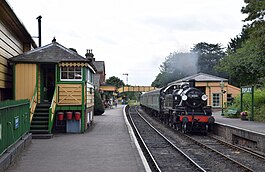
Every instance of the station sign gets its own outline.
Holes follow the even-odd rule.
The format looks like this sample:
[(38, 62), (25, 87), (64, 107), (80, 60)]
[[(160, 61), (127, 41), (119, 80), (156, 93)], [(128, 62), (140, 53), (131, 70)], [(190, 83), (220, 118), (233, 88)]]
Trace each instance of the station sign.
[(252, 87), (241, 87), (241, 90), (242, 94), (247, 93), (252, 93), (253, 89), (252, 91)]
[(251, 114), (249, 120), (252, 121), (254, 120), (254, 86), (245, 86), (241, 87), (241, 92), (240, 105), (240, 109), (242, 113), (244, 109), (243, 106), (243, 98), (244, 94), (251, 94)]

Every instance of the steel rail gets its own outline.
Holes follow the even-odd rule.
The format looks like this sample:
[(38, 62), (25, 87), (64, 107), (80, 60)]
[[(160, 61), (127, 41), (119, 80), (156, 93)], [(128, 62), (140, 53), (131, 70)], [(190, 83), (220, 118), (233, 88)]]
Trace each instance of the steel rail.
[(208, 136), (213, 139), (214, 139), (219, 142), (219, 143), (224, 144), (231, 148), (239, 150), (250, 154), (264, 161), (265, 161), (265, 157), (255, 152), (253, 152), (249, 150), (242, 147), (237, 146), (223, 140), (221, 140), (211, 135)]
[(194, 143), (199, 145), (207, 149), (212, 151), (225, 158), (236, 164), (240, 167), (245, 169), (245, 170), (250, 172), (254, 172), (254, 170), (237, 161), (232, 159), (233, 158), (231, 158), (216, 150), (210, 147), (203, 143), (202, 143), (191, 137), (186, 134), (183, 134), (185, 137), (194, 142)]
[(136, 136), (139, 140), (137, 141), (140, 141), (140, 145), (142, 145), (142, 149), (144, 149), (148, 156), (149, 162), (154, 169), (156, 171), (161, 172), (161, 170), (157, 163), (156, 162), (152, 154), (145, 143), (142, 137), (141, 136), (141, 135), (134, 122), (131, 116), (131, 106), (128, 111), (129, 115), (130, 121), (132, 124), (132, 126), (136, 134)]
[(179, 148), (174, 144), (160, 132), (145, 119), (136, 108), (137, 115), (138, 114), (150, 127), (157, 133), (165, 140), (174, 148), (179, 152), (189, 161), (196, 167), (197, 167), (200, 171), (205, 172), (207, 171), (204, 169), (197, 163), (191, 158), (186, 154)]

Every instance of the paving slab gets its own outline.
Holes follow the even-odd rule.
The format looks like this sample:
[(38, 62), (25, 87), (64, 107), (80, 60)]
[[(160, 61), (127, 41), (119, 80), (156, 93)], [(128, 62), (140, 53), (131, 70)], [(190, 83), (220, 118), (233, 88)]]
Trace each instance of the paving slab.
[(145, 169), (134, 142), (132, 140), (127, 128), (122, 111), (123, 111), (123, 106), (118, 106), (117, 108), (111, 109), (107, 109), (103, 115), (94, 117), (94, 125), (88, 131), (83, 134), (54, 134), (53, 139), (36, 139), (32, 140), (32, 144), (27, 148), (13, 165), (8, 168), (7, 172), (37, 172), (60, 172), (58, 171), (67, 172), (83, 171), (100, 172), (106, 171), (111, 172), (135, 172), (139, 171), (140, 172), (145, 171)]
[(265, 135), (265, 123), (261, 122), (251, 121), (242, 120), (239, 118), (229, 118), (222, 116), (221, 115), (221, 111), (216, 111), (218, 112), (213, 112), (213, 116), (214, 116), (217, 123), (228, 125), (240, 128), (242, 129), (251, 131)]

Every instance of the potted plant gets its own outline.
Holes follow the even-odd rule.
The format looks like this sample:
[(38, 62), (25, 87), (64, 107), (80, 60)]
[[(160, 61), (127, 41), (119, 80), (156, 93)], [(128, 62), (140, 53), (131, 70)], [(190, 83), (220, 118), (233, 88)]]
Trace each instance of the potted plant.
[(247, 111), (243, 111), (240, 113), (241, 119), (242, 120), (247, 120), (247, 115), (248, 115)]

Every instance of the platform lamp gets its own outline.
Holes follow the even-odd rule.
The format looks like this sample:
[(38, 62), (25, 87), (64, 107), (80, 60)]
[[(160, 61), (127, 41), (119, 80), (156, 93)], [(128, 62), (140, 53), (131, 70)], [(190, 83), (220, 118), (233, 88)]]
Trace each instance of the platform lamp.
[(222, 113), (221, 111), (221, 116), (224, 116), (223, 109), (223, 95), (225, 91), (224, 90), (225, 82), (224, 84), (223, 80), (221, 80), (220, 85), (222, 97), (222, 102), (221, 107)]

